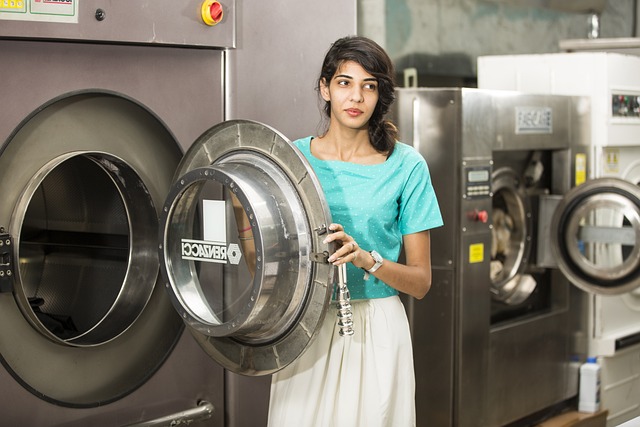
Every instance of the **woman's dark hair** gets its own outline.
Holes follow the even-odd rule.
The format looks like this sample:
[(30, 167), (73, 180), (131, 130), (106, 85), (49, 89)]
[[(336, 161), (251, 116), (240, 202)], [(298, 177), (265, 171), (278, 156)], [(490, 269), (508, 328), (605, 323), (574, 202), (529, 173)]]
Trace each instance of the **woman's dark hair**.
[[(397, 136), (397, 129), (394, 124), (384, 118), (395, 99), (394, 68), (393, 64), (386, 52), (373, 40), (359, 36), (348, 36), (337, 40), (332, 44), (324, 59), (320, 75), (315, 88), (319, 91), (323, 81), (328, 86), (336, 73), (343, 64), (348, 61), (354, 61), (364, 68), (368, 73), (377, 78), (379, 99), (369, 122), (369, 137), (373, 146), (378, 152), (385, 153), (390, 156), (394, 149)], [(329, 119), (331, 116), (331, 102), (325, 101), (324, 112)]]

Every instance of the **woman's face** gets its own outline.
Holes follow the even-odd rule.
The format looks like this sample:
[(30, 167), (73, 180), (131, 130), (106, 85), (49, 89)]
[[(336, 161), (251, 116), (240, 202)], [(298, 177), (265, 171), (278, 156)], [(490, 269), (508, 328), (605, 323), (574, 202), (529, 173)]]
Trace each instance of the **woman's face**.
[(366, 71), (361, 65), (353, 61), (347, 61), (340, 66), (328, 85), (323, 80), (320, 86), (322, 98), (326, 101), (331, 102), (331, 124), (342, 126), (352, 129), (366, 129), (377, 104), (379, 95), (377, 79)]

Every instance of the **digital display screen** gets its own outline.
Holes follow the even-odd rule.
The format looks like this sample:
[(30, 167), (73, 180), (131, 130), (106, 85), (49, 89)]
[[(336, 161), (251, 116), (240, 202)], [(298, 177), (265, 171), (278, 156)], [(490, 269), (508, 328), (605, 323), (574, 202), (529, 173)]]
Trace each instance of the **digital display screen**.
[(468, 173), (467, 178), (468, 182), (472, 183), (483, 182), (488, 182), (489, 180), (489, 170), (485, 169), (477, 169), (475, 170), (469, 170)]

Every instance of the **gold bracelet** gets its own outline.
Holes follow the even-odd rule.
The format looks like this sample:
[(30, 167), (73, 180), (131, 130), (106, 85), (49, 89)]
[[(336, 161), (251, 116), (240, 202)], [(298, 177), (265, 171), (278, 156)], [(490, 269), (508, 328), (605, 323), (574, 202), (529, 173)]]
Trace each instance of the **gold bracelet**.
[(245, 236), (247, 237), (242, 236), (238, 236), (239, 240), (243, 241), (248, 240), (253, 240), (253, 235), (249, 236)]

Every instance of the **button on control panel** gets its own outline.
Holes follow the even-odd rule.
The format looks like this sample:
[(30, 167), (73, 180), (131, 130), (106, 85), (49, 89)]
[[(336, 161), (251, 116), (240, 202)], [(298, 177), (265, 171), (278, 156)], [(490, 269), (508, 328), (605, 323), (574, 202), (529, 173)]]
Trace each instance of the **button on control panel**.
[(491, 171), (489, 166), (477, 166), (473, 167), (467, 167), (465, 170), (465, 198), (489, 197), (491, 193)]

